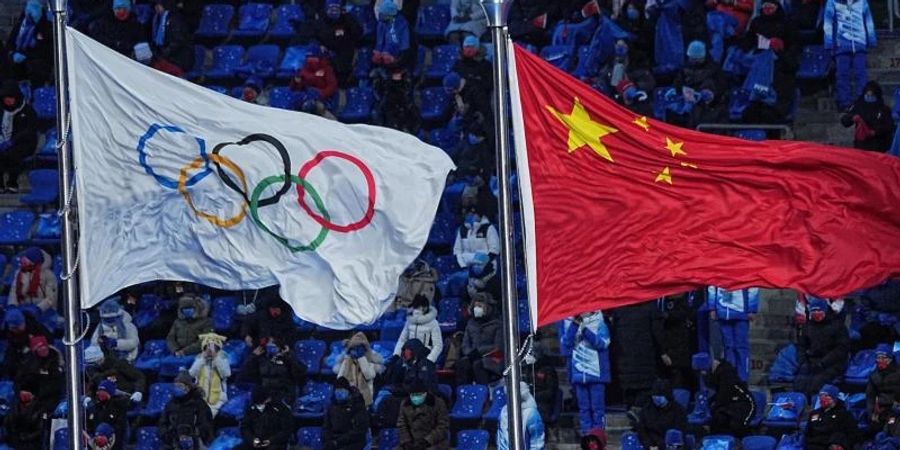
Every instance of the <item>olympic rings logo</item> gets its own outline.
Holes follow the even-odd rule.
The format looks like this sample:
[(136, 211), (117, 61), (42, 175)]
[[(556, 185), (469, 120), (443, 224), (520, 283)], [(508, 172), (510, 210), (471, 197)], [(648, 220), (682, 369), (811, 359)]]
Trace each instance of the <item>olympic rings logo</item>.
[[(256, 226), (292, 252), (313, 252), (323, 243), (329, 232), (348, 233), (363, 229), (374, 219), (377, 190), (373, 173), (365, 163), (355, 156), (336, 150), (323, 150), (301, 165), (299, 172), (295, 176), (291, 171), (291, 159), (286, 147), (277, 139), (269, 135), (260, 133), (252, 134), (236, 142), (223, 142), (214, 146), (212, 152), (208, 155), (206, 141), (199, 137), (194, 137), (200, 155), (181, 167), (177, 179), (158, 174), (149, 163), (146, 150), (148, 143), (162, 131), (170, 133), (187, 134), (182, 128), (172, 125), (152, 124), (139, 139), (137, 144), (138, 162), (145, 172), (165, 188), (178, 191), (194, 214), (220, 228), (231, 228), (242, 222), (248, 213)], [(333, 222), (321, 196), (307, 180), (309, 173), (328, 158), (342, 159), (354, 165), (365, 178), (367, 197), (366, 210), (361, 218), (351, 223), (339, 224)], [(276, 205), (292, 186), (296, 186), (298, 206), (321, 227), (312, 241), (304, 245), (293, 245), (288, 237), (277, 234), (260, 219), (259, 208)], [(228, 146), (243, 147), (255, 142), (263, 142), (277, 151), (285, 172), (264, 177), (251, 191), (248, 184), (243, 168), (221, 153)], [(231, 217), (220, 217), (215, 214), (200, 210), (194, 202), (189, 189), (211, 174), (215, 174), (227, 187), (241, 196), (243, 201), (239, 212)], [(272, 194), (263, 198), (263, 193), (271, 186), (277, 184), (279, 188)], [(315, 207), (308, 205), (306, 198), (307, 193)]]

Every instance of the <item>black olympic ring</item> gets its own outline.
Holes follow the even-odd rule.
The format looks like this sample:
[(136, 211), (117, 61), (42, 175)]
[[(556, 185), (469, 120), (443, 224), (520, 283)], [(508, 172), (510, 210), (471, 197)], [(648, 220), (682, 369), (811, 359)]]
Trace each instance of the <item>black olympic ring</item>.
[[(212, 151), (212, 154), (218, 155), (223, 148), (230, 145), (243, 146), (252, 142), (261, 141), (268, 143), (278, 151), (283, 162), (284, 168), (284, 180), (281, 188), (270, 197), (261, 199), (257, 202), (259, 206), (268, 206), (277, 203), (280, 199), (292, 186), (291, 179), (291, 163), (289, 153), (283, 144), (277, 139), (269, 135), (261, 133), (256, 133), (247, 136), (241, 140), (236, 142), (225, 142), (217, 144)], [(246, 192), (224, 171), (218, 159), (211, 159), (209, 161), (215, 165), (218, 175), (225, 185), (242, 196), (249, 205), (251, 201), (248, 192)]]

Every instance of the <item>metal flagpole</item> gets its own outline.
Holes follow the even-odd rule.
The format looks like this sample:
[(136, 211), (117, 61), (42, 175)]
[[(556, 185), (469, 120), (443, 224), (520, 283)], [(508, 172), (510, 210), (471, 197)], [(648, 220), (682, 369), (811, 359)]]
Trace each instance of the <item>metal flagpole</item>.
[(65, 317), (65, 364), (68, 411), (67, 422), (68, 426), (67, 449), (82, 449), (82, 430), (84, 430), (84, 412), (82, 406), (83, 384), (81, 368), (82, 355), (78, 346), (81, 332), (81, 311), (75, 275), (76, 264), (74, 220), (74, 187), (71, 180), (74, 175), (72, 169), (69, 141), (71, 137), (68, 105), (68, 70), (66, 58), (66, 14), (67, 0), (51, 0), (54, 17), (53, 27), (54, 43), (55, 83), (57, 102), (56, 122), (58, 133), (58, 149), (60, 196), (60, 212), (62, 227), (61, 245), (62, 249)]
[(494, 46), (493, 77), (496, 145), (501, 239), (501, 261), (500, 269), (502, 276), (501, 289), (503, 300), (504, 350), (508, 373), (506, 381), (509, 442), (509, 448), (513, 450), (523, 450), (524, 439), (520, 388), (521, 372), (518, 359), (518, 309), (514, 279), (513, 233), (509, 182), (510, 176), (509, 147), (507, 49), (507, 12), (512, 0), (482, 0), (482, 5), (485, 10)]

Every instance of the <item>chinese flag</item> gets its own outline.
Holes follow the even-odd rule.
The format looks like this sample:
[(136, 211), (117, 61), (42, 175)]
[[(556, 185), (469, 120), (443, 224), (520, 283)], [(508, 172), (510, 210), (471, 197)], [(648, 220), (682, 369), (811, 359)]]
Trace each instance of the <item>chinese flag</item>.
[(639, 116), (517, 46), (511, 66), (513, 121), (526, 234), (526, 249), (532, 314), (540, 326), (585, 311), (612, 308), (711, 285), (732, 289), (748, 287), (789, 288), (817, 296), (836, 297), (900, 274), (900, 158), (803, 142), (779, 141), (756, 142), (687, 130)]

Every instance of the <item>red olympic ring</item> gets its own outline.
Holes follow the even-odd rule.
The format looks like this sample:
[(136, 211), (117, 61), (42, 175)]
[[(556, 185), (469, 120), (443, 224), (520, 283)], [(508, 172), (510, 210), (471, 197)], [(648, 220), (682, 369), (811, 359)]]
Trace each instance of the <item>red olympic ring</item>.
[(298, 175), (300, 179), (306, 179), (309, 172), (326, 158), (333, 157), (344, 159), (359, 167), (366, 180), (368, 199), (367, 209), (362, 219), (356, 222), (345, 225), (336, 224), (321, 216), (310, 207), (305, 201), (305, 193), (302, 186), (298, 184), (297, 188), (298, 194), (298, 202), (301, 208), (320, 225), (325, 228), (333, 231), (346, 233), (358, 230), (368, 225), (374, 219), (376, 195), (376, 189), (374, 177), (369, 168), (358, 158), (343, 152), (332, 150), (326, 150), (320, 152), (302, 166)]

